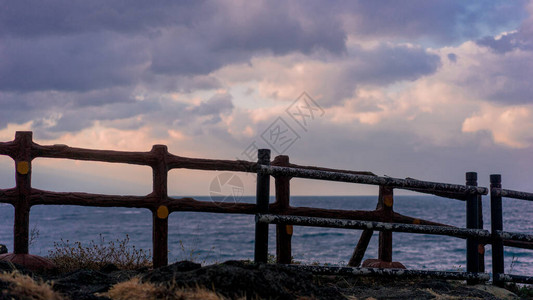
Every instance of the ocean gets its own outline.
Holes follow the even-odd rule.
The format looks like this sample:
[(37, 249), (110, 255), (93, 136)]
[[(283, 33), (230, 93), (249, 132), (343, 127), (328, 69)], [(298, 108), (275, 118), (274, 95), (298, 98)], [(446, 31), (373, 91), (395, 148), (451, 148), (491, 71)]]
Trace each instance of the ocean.
[[(130, 239), (129, 245), (147, 250), (151, 249), (152, 214), (146, 209), (85, 207), (73, 206), (40, 206), (31, 207), (30, 228), (34, 233), (30, 246), (30, 253), (45, 256), (54, 249), (54, 243), (61, 240), (78, 241), (87, 246), (92, 241), (99, 244), (100, 236), (107, 241), (122, 240), (127, 234)], [(174, 212), (169, 217), (169, 263), (186, 259), (208, 264), (230, 260), (253, 259), (254, 245), (254, 215), (219, 214), (188, 212)], [(466, 262), (465, 250), (466, 240), (451, 237), (419, 234), (393, 233), (393, 260), (401, 262), (410, 269), (459, 271), (465, 270)], [(315, 263), (343, 266), (347, 264), (361, 234), (361, 230), (319, 228), (295, 226), (292, 241), (293, 259), (306, 264)], [(465, 202), (433, 196), (395, 196), (394, 210), (405, 215), (447, 224), (464, 227), (466, 223), (465, 212)], [(290, 205), (339, 209), (373, 210), (377, 202), (377, 196), (292, 196)], [(533, 233), (533, 203), (504, 198), (504, 230), (528, 233)], [(533, 276), (533, 250), (505, 247), (505, 273)], [(13, 251), (13, 226), (14, 210), (11, 205), (0, 204), (0, 241)], [(377, 258), (378, 235), (375, 231), (364, 258)], [(490, 202), (488, 197), (483, 197), (484, 229), (490, 229)], [(270, 225), (269, 252), (275, 254), (275, 225)], [(487, 273), (491, 271), (491, 247), (487, 244), (485, 257)], [(254, 203), (255, 197), (241, 197), (241, 202)], [(199, 200), (210, 201), (210, 197), (194, 197)]]

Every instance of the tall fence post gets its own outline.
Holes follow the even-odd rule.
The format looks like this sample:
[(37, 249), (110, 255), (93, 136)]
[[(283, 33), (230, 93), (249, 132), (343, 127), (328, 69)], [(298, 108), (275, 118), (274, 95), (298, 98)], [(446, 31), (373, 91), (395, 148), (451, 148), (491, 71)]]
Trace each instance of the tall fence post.
[(491, 202), (491, 221), (492, 243), (492, 262), (493, 284), (497, 286), (503, 287), (504, 283), (500, 276), (504, 274), (504, 248), (502, 239), (496, 234), (496, 231), (503, 230), (502, 203), (502, 199), (501, 194), (493, 190), (502, 188), (501, 181), (501, 174), (490, 174)]
[(168, 220), (169, 210), (165, 204), (168, 202), (168, 191), (167, 187), (168, 183), (168, 169), (166, 159), (168, 152), (167, 146), (163, 145), (154, 145), (151, 151), (154, 155), (156, 159), (156, 163), (152, 166), (153, 174), (153, 195), (156, 199), (155, 206), (152, 210), (153, 220), (153, 232), (152, 236), (153, 248), (153, 267), (156, 268), (168, 265)]
[[(478, 240), (477, 238), (469, 237), (466, 242), (466, 250), (467, 272), (472, 272), (476, 273), (479, 272), (479, 257)], [(479, 198), (477, 194), (472, 194), (467, 197), (466, 210), (466, 223), (468, 229), (477, 229), (479, 222), (479, 207), (478, 200)], [(466, 172), (466, 186), (477, 186), (477, 172)], [(467, 284), (471, 284), (470, 285), (478, 283), (478, 280), (471, 279), (467, 280)]]
[[(479, 260), (478, 264), (479, 268), (479, 272), (485, 272), (485, 244), (483, 243), (478, 243)], [(482, 200), (482, 196), (478, 194), (478, 200), (477, 198), (478, 206), (478, 229), (482, 229), (484, 228), (483, 215)]]
[[(384, 186), (380, 186), (379, 188), (378, 209), (382, 211), (383, 217), (382, 222), (393, 222), (393, 188)], [(379, 236), (379, 242), (378, 259), (384, 262), (392, 262), (392, 231), (380, 231)]]
[[(256, 222), (255, 235), (255, 244), (254, 259), (256, 263), (266, 263), (268, 258), (268, 224)], [(270, 182), (270, 175), (262, 174), (258, 169), (256, 192), (256, 201), (257, 213), (265, 214), (268, 213), (269, 204)], [(270, 165), (270, 149), (258, 149), (258, 165)]]
[[(276, 259), (277, 263), (286, 264), (290, 264), (292, 260), (292, 254), (291, 243), (293, 227), (292, 225), (276, 224)], [(284, 176), (275, 176), (275, 182), (276, 202), (281, 215), (290, 207), (290, 177)], [(281, 166), (289, 166), (289, 156), (281, 155), (275, 158), (276, 165)]]
[(18, 196), (18, 200), (15, 204), (14, 225), (14, 254), (29, 254), (29, 220), (30, 210), (31, 180), (31, 165), (32, 157), (31, 153), (32, 141), (32, 132), (16, 132), (15, 141), (18, 145), (18, 150), (14, 158), (16, 171), (16, 188)]

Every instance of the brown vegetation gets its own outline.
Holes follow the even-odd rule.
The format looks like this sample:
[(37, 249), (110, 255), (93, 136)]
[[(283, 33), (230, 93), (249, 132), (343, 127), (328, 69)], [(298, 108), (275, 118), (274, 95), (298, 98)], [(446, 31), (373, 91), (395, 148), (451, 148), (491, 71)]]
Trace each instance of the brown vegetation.
[(64, 241), (62, 238), (60, 242), (54, 243), (54, 250), (50, 251), (49, 255), (49, 259), (56, 264), (60, 272), (68, 272), (80, 269), (85, 269), (98, 270), (109, 264), (113, 264), (118, 268), (124, 270), (132, 270), (151, 266), (151, 253), (142, 249), (137, 249), (133, 246), (129, 247), (129, 238), (128, 234), (124, 239), (120, 240), (106, 242), (104, 238), (100, 235), (99, 243), (92, 242), (87, 246), (82, 246), (81, 242), (75, 242), (71, 244), (68, 240)]
[(64, 300), (63, 296), (53, 290), (51, 285), (44, 282), (36, 282), (29, 276), (21, 274), (16, 271), (9, 273), (0, 273), (0, 280), (8, 284), (6, 288), (1, 291), (1, 295), (14, 299), (43, 300)]
[(147, 300), (165, 299), (188, 300), (224, 300), (225, 298), (213, 292), (199, 287), (190, 289), (180, 288), (174, 285), (157, 285), (153, 283), (143, 282), (138, 278), (134, 278), (127, 281), (116, 284), (106, 293), (101, 295), (116, 300), (128, 300), (132, 299)]

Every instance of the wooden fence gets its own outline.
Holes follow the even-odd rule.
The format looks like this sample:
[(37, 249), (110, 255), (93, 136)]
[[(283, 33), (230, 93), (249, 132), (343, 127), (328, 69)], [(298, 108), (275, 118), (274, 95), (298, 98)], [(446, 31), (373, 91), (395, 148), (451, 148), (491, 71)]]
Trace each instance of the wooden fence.
[[(271, 163), (269, 150), (261, 149), (258, 153), (258, 162), (189, 158), (170, 154), (165, 145), (154, 145), (149, 152), (136, 152), (96, 150), (69, 147), (65, 145), (42, 146), (33, 142), (31, 132), (17, 132), (12, 142), (0, 142), (0, 155), (8, 155), (15, 161), (16, 175), (16, 186), (11, 189), (0, 189), (0, 202), (12, 204), (15, 208), (14, 237), (14, 254), (28, 254), (29, 216), (31, 205), (67, 205), (146, 208), (152, 212), (153, 266), (158, 267), (168, 265), (168, 215), (176, 211), (246, 214), (256, 214), (255, 262), (266, 262), (268, 253), (268, 223), (276, 223), (276, 258), (278, 263), (291, 264), (291, 250), (292, 225), (351, 228), (364, 230), (350, 260), (348, 268), (319, 267), (287, 265), (288, 268), (309, 268), (320, 273), (383, 274), (430, 275), (445, 278), (468, 279), (470, 283), (488, 279), (488, 274), (484, 273), (483, 245), (489, 244), (533, 249), (533, 236), (501, 231), (501, 226), (491, 231), (483, 230), (483, 220), (481, 210), (481, 195), (489, 194), (487, 188), (477, 186), (477, 173), (467, 172), (466, 185), (460, 185), (376, 176), (369, 172), (342, 170), (290, 164), (288, 156), (278, 156)], [(153, 174), (153, 191), (145, 196), (128, 196), (67, 192), (53, 192), (31, 188), (32, 160), (39, 157), (120, 163), (150, 166)], [(378, 257), (383, 262), (392, 262), (392, 231), (441, 234), (467, 239), (467, 272), (398, 271), (357, 268), (360, 264), (374, 230), (380, 231)], [(189, 169), (257, 173), (257, 204), (200, 201), (190, 198), (170, 198), (167, 193), (168, 172), (173, 169)], [(375, 185), (379, 186), (378, 204), (375, 211), (345, 210), (290, 206), (290, 180), (294, 177)], [(404, 189), (466, 201), (467, 217), (466, 228), (458, 228), (396, 213), (393, 209), (393, 192), (395, 188)], [(503, 271), (503, 249), (497, 258), (502, 262), (493, 270), (497, 284), (506, 281), (531, 282), (533, 277), (505, 275)], [(512, 191), (490, 186), (493, 194), (498, 191), (500, 197), (513, 196)], [(275, 178), (275, 203), (269, 203), (271, 175)], [(515, 192), (522, 196), (532, 198), (531, 194)], [(492, 202), (497, 203), (497, 197)]]

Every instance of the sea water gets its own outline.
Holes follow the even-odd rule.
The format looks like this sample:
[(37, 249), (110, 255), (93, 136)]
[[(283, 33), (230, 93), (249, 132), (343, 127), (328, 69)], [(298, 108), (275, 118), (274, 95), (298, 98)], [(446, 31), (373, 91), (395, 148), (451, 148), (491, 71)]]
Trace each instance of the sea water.
[[(129, 245), (147, 250), (151, 250), (152, 218), (150, 211), (146, 209), (40, 205), (32, 207), (30, 217), (30, 229), (33, 233), (29, 253), (45, 256), (54, 250), (54, 242), (67, 241), (71, 243), (78, 241), (88, 246), (92, 241), (99, 245), (101, 236), (106, 241), (123, 240), (127, 234), (130, 238)], [(169, 262), (188, 259), (207, 264), (230, 260), (253, 259), (254, 245), (254, 216), (248, 215), (186, 212), (174, 212), (169, 217)], [(393, 233), (393, 261), (399, 261), (410, 269), (459, 271), (466, 270), (466, 240), (457, 238), (423, 234)], [(322, 228), (295, 226), (292, 241), (292, 252), (294, 260), (303, 263), (329, 264), (342, 266), (348, 263), (362, 230)], [(456, 226), (466, 227), (465, 202), (433, 196), (395, 196), (394, 210), (404, 215)], [(353, 210), (374, 210), (377, 203), (377, 196), (293, 196), (291, 200), (291, 206), (299, 206)], [(504, 198), (504, 230), (533, 234), (533, 203), (529, 202)], [(520, 275), (533, 275), (533, 250), (505, 247), (505, 272)], [(6, 244), (9, 250), (13, 250), (13, 230), (14, 210), (11, 205), (0, 204), (0, 243)], [(375, 232), (363, 258), (377, 258), (378, 232)], [(488, 197), (483, 197), (484, 229), (490, 229), (490, 203)], [(275, 255), (275, 226), (271, 224), (269, 236), (269, 252)], [(487, 244), (485, 258), (487, 272), (491, 271), (491, 246)], [(240, 202), (254, 203), (255, 197), (241, 197)], [(196, 197), (197, 200), (211, 201), (210, 197)]]

